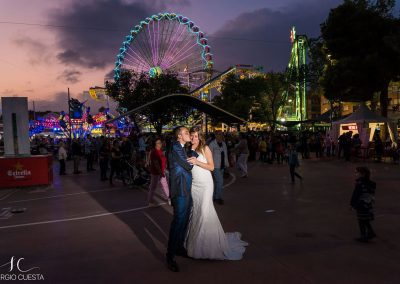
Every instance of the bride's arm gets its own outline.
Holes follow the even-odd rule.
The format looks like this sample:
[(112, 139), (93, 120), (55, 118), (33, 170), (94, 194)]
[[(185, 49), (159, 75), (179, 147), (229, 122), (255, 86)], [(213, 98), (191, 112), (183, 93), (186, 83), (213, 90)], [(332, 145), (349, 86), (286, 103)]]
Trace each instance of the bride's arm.
[(188, 159), (189, 161), (190, 159), (190, 163), (200, 166), (200, 167), (210, 171), (213, 171), (214, 169), (214, 164), (213, 160), (212, 153), (208, 146), (205, 146), (204, 152), (207, 162), (205, 163), (200, 161), (193, 157)]

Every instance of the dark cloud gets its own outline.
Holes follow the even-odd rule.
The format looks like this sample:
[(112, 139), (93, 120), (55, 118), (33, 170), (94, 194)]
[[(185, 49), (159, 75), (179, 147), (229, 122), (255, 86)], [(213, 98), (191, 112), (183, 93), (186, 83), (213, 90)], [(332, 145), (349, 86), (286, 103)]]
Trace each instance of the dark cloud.
[(305, 34), (309, 37), (315, 37), (319, 35), (320, 31), (320, 25), (327, 17), (331, 8), (336, 6), (342, 2), (339, 0), (330, 0), (326, 1), (311, 1), (300, 4), (296, 4), (278, 11), (266, 8), (251, 12), (242, 14), (233, 20), (228, 22), (220, 29), (216, 33), (209, 37), (209, 44), (211, 45), (214, 56), (215, 68), (221, 71), (234, 64), (250, 64), (258, 66), (263, 66), (266, 71), (274, 70), (277, 71), (285, 69), (289, 61), (291, 45), (289, 38), (290, 30), (293, 25), (296, 26), (297, 34)]
[(67, 27), (54, 30), (56, 31), (57, 44), (61, 51), (58, 53), (57, 58), (64, 64), (90, 68), (103, 68), (114, 64), (116, 55), (117, 55), (121, 44), (130, 30), (142, 20), (147, 17), (164, 10), (164, 6), (161, 1), (146, 1), (146, 3), (141, 3), (118, 0), (102, 0), (100, 1), (76, 1), (67, 9), (59, 9), (50, 11), (49, 15), (49, 24)]
[(62, 81), (66, 83), (72, 83), (72, 84), (76, 83), (80, 81), (79, 78), (82, 73), (79, 71), (72, 69), (67, 69), (63, 71), (63, 73), (58, 76), (57, 79)]
[(68, 63), (72, 65), (85, 65), (85, 61), (81, 58), (81, 54), (72, 50), (66, 50), (57, 54), (57, 58), (62, 62), (64, 63)]

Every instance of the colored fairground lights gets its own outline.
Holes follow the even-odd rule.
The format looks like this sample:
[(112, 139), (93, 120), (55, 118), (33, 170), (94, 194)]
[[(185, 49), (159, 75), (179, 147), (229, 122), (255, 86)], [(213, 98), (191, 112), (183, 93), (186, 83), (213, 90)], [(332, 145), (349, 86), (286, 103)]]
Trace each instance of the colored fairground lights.
[(161, 73), (162, 75), (162, 69), (158, 66), (156, 67), (154, 67), (150, 68), (150, 69), (149, 73), (150, 77), (155, 77), (160, 75)]
[(187, 84), (190, 89), (196, 88), (204, 82), (206, 76), (204, 71), (212, 69), (213, 63), (208, 41), (195, 23), (186, 17), (173, 13), (160, 13), (146, 18), (133, 28), (123, 42), (115, 63), (114, 75), (114, 79), (119, 80), (122, 70), (131, 70), (137, 73), (148, 73), (153, 77), (166, 72), (171, 72), (176, 73), (183, 84)]

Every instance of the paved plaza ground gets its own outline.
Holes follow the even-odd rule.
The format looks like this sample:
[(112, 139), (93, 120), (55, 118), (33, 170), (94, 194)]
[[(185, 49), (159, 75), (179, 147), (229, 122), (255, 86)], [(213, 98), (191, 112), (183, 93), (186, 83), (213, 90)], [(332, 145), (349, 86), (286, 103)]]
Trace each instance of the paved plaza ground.
[[(360, 162), (348, 162), (325, 159), (320, 160), (312, 159), (301, 162), (300, 171), (305, 181), (290, 184), (288, 165), (250, 163), (249, 179), (241, 179), (234, 169), (225, 189), (225, 205), (215, 205), (225, 231), (241, 231), (244, 240), (250, 243), (242, 261), (211, 261), (177, 258), (182, 272), (174, 273), (167, 270), (164, 260), (172, 209), (166, 204), (156, 208), (147, 208), (145, 189), (136, 188), (126, 189), (118, 182), (113, 188), (100, 181), (98, 171), (79, 175), (55, 176), (54, 186), (50, 188), (6, 190), (0, 191), (0, 266), (10, 261), (13, 256), (17, 259), (24, 258), (20, 264), (22, 269), (40, 267), (28, 273), (40, 273), (45, 277), (44, 283), (242, 283), (250, 284), (255, 283), (400, 283), (400, 166), (388, 163)], [(349, 201), (354, 185), (354, 167), (364, 164), (371, 168), (373, 180), (377, 182), (376, 203), (376, 220), (372, 223), (379, 237), (367, 244), (355, 242), (354, 238), (358, 236), (358, 229), (355, 213), (349, 210)], [(10, 214), (10, 209), (25, 208), (24, 213)], [(8, 273), (9, 266), (3, 266), (0, 273)], [(71, 161), (67, 166), (71, 174)]]

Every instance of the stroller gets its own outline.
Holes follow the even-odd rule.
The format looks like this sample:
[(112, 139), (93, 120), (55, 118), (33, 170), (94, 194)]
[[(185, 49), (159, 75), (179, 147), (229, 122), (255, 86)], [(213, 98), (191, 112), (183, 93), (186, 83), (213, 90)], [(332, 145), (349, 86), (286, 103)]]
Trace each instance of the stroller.
[(150, 182), (150, 177), (148, 173), (143, 169), (136, 167), (132, 161), (126, 158), (122, 158), (122, 174), (124, 178), (127, 185), (130, 186), (143, 186)]

